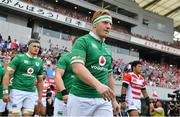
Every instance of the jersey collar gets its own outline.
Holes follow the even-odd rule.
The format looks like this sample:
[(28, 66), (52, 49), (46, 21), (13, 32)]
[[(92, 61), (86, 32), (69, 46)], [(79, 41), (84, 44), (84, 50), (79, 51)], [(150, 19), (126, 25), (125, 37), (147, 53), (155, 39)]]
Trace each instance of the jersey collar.
[(33, 57), (29, 54), (27, 52), (26, 55), (30, 58), (37, 58), (37, 56)]
[(101, 40), (103, 39), (99, 39), (101, 38), (95, 34), (91, 31), (90, 30), (89, 35), (90, 35), (97, 40), (101, 42), (101, 41), (104, 42), (105, 40), (106, 39)]

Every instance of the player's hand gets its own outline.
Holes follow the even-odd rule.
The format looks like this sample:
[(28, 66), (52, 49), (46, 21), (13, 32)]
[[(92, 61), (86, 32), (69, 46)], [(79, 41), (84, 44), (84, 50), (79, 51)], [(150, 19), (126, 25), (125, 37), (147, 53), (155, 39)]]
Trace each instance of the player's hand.
[(66, 95), (62, 96), (64, 103), (67, 104), (68, 96), (69, 95)]
[(111, 90), (113, 89), (111, 89), (107, 86), (103, 84), (102, 84), (97, 87), (97, 91), (103, 96), (104, 100), (108, 100), (109, 101), (114, 99), (115, 97), (115, 95), (113, 91)]
[(128, 106), (127, 102), (121, 102), (120, 104), (121, 108), (125, 110), (125, 108), (126, 110)]
[(38, 98), (38, 106), (41, 106), (42, 104), (42, 99)]
[(8, 92), (7, 94), (3, 94), (3, 101), (6, 103), (10, 101), (10, 98)]
[(112, 100), (113, 113), (113, 115), (117, 115), (120, 111), (120, 106), (115, 99), (113, 102)]

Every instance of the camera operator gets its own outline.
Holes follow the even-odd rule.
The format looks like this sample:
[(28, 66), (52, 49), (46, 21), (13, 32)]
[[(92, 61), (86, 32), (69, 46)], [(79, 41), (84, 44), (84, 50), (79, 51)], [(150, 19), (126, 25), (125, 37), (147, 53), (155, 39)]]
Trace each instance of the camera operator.
[(176, 94), (176, 113), (175, 111), (176, 115), (176, 116), (180, 116), (180, 92)]
[(176, 116), (176, 106), (175, 95), (169, 94), (168, 93), (168, 98), (171, 98), (171, 100), (168, 105), (168, 110), (167, 115), (170, 116)]

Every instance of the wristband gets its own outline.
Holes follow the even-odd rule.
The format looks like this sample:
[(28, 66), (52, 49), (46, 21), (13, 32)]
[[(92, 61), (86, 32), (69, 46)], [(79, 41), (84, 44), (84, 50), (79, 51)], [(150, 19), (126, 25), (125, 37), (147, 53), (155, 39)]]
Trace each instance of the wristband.
[(62, 96), (67, 95), (69, 94), (67, 90), (65, 89), (61, 91)]
[(3, 94), (8, 94), (8, 89), (3, 89)]
[(125, 102), (126, 96), (126, 94), (122, 94), (120, 100), (120, 102)]

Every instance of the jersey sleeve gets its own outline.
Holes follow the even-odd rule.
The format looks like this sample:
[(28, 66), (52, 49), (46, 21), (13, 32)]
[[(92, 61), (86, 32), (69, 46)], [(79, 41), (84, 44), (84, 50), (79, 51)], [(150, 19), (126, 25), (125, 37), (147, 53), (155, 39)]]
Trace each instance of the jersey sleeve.
[(73, 46), (71, 54), (72, 54), (71, 60), (71, 64), (77, 62), (81, 62), (79, 63), (85, 64), (86, 56), (86, 51), (87, 45), (84, 38), (80, 38), (78, 39), (77, 39)]
[(43, 66), (44, 64), (42, 60), (41, 64), (40, 69), (37, 75), (39, 76), (43, 76)]
[(131, 81), (131, 75), (130, 74), (126, 74), (123, 78), (123, 82), (125, 82), (129, 84)]
[(21, 58), (20, 55), (16, 55), (9, 64), (7, 68), (8, 70), (12, 69), (15, 70), (21, 62)]
[(61, 57), (60, 58), (58, 61), (57, 68), (64, 69), (65, 71), (67, 64), (65, 60), (66, 56), (65, 58), (65, 55)]
[(2, 81), (5, 71), (5, 68), (1, 67), (0, 68), (0, 83), (1, 85)]
[(113, 73), (112, 66), (112, 57), (111, 60), (111, 64), (109, 64), (108, 74), (109, 72), (109, 74)]

